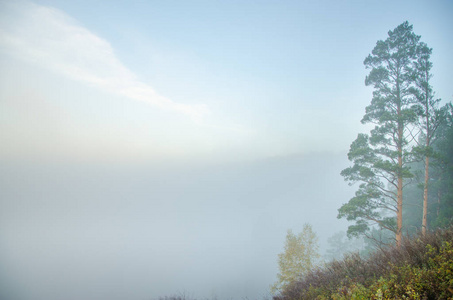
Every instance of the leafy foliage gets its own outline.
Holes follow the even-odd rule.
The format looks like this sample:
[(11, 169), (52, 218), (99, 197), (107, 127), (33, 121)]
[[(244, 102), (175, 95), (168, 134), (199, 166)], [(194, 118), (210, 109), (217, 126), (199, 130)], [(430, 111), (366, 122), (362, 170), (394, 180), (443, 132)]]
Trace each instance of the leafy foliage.
[(440, 230), (423, 235), (403, 239), (401, 247), (389, 246), (374, 253), (367, 259), (362, 258), (359, 254), (351, 254), (340, 261), (333, 261), (320, 268), (313, 269), (300, 280), (292, 284), (279, 296), (274, 297), (275, 300), (298, 299), (450, 299), (453, 295), (453, 227), (445, 230)]
[(278, 291), (283, 291), (294, 282), (295, 282), (312, 269), (317, 258), (319, 259), (317, 239), (316, 235), (313, 231), (311, 225), (305, 224), (301, 233), (296, 235), (290, 230), (287, 231), (286, 241), (283, 253), (279, 254), (279, 269), (280, 271), (277, 275), (278, 280), (271, 288), (271, 292), (275, 294)]

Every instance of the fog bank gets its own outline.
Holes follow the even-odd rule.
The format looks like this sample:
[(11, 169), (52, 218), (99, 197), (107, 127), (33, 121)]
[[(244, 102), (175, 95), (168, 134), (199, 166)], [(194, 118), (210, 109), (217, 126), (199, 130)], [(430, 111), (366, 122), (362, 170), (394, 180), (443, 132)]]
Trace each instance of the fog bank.
[(346, 225), (336, 219), (336, 211), (340, 204), (347, 201), (351, 192), (338, 173), (347, 163), (344, 154), (297, 155), (237, 164), (186, 165), (144, 164), (140, 166), (37, 164), (24, 165), (3, 163), (1, 168), (0, 257), (2, 283), (6, 299), (114, 299), (154, 299), (161, 296), (183, 293), (198, 298), (217, 297), (221, 299), (264, 298), (277, 273), (277, 254), (282, 251), (287, 228), (300, 230), (305, 222), (311, 223), (318, 234), (323, 249), (328, 237)]

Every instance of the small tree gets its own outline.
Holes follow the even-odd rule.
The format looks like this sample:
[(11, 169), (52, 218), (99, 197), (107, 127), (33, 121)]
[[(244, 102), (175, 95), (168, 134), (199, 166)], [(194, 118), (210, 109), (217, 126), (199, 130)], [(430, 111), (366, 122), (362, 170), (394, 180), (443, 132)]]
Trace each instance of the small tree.
[(324, 257), (327, 261), (337, 260), (341, 260), (345, 254), (354, 252), (358, 252), (364, 249), (365, 242), (363, 238), (359, 237), (360, 238), (348, 238), (346, 232), (340, 230), (327, 239), (329, 246)]
[(278, 281), (271, 286), (271, 292), (274, 294), (279, 291), (285, 290), (288, 286), (296, 281), (313, 268), (315, 261), (319, 258), (318, 249), (318, 239), (310, 224), (305, 224), (301, 233), (296, 235), (290, 230), (288, 230), (285, 243), (284, 252), (279, 254), (279, 269), (280, 271), (277, 275)]

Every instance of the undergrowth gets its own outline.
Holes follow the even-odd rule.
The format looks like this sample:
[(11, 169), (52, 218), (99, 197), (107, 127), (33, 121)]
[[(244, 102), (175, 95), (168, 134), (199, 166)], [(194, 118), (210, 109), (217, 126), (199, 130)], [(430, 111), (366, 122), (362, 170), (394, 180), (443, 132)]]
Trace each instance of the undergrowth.
[(389, 246), (376, 251), (367, 258), (363, 258), (357, 253), (348, 255), (342, 260), (335, 260), (311, 271), (301, 279), (291, 285), (285, 290), (281, 291), (280, 295), (274, 297), (274, 300), (305, 299), (332, 299), (336, 300), (359, 299), (453, 299), (453, 228), (449, 228), (409, 238), (404, 238), (400, 248)]

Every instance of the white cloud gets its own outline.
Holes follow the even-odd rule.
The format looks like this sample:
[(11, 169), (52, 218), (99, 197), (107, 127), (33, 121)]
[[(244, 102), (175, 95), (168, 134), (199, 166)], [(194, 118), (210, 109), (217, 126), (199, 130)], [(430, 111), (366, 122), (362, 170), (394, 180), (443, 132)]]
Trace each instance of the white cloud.
[(70, 78), (90, 85), (112, 94), (123, 96), (133, 100), (142, 101), (163, 109), (179, 112), (198, 120), (210, 111), (203, 105), (189, 105), (175, 102), (157, 93), (153, 88), (139, 80), (135, 74), (123, 65), (115, 55), (110, 43), (89, 31), (63, 12), (59, 10), (30, 3), (23, 2), (18, 4), (8, 3), (0, 4), (0, 46), (5, 51), (21, 59), (33, 62)]

